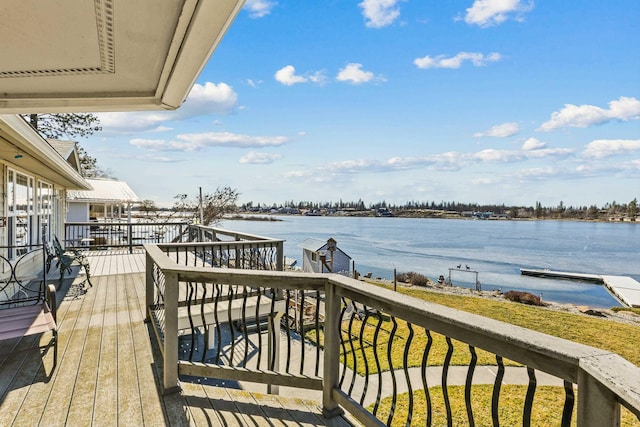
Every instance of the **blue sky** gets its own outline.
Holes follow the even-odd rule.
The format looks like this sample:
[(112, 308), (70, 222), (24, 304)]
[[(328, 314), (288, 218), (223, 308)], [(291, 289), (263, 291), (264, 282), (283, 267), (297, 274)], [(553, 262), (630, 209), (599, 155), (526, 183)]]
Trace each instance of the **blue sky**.
[(640, 195), (640, 4), (637, 0), (593, 1), (461, 0), (457, 1), (395, 0), (334, 1), (248, 0), (196, 83), (184, 105), (174, 112), (100, 113), (103, 131), (79, 143), (118, 178), (127, 181), (140, 197), (170, 206), (176, 193), (196, 195), (199, 187), (209, 193), (219, 186), (231, 186), (241, 193), (240, 202), (281, 203), (289, 200), (328, 201), (361, 199), (367, 202), (448, 201), (534, 205), (537, 200), (544, 205), (601, 205), (609, 201), (627, 202)]

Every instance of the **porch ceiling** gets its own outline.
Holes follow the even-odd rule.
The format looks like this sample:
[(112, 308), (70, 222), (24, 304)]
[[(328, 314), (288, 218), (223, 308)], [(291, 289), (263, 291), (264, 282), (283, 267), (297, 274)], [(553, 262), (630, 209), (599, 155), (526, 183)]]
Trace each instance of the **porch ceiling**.
[(245, 0), (139, 0), (133, 1), (97, 0), (59, 0), (53, 1), (31, 0), (3, 0), (0, 4), (0, 113), (22, 113), (80, 111), (114, 111), (156, 109), (175, 109), (182, 104), (195, 80), (239, 11)]

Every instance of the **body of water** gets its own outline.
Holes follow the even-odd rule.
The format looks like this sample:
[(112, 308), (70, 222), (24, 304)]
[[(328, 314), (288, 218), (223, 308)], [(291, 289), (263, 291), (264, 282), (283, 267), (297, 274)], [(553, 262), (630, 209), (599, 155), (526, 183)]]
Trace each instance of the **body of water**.
[[(620, 305), (603, 286), (579, 282), (537, 278), (520, 275), (520, 268), (546, 269), (584, 273), (630, 276), (640, 281), (640, 224), (555, 221), (499, 221), (387, 218), (325, 217), (283, 216), (278, 222), (254, 221), (226, 221), (220, 224), (223, 228), (285, 240), (285, 256), (302, 261), (301, 243), (308, 238), (326, 241), (330, 236), (337, 240), (339, 248), (351, 256), (361, 274), (372, 273), (373, 277), (392, 278), (394, 267), (399, 272), (417, 271), (435, 280), (441, 275), (448, 277), (449, 269), (460, 265), (478, 271), (483, 290), (520, 290), (543, 295), (543, 300), (595, 307), (610, 307)], [(475, 288), (475, 275), (466, 272), (452, 271), (453, 285)]]

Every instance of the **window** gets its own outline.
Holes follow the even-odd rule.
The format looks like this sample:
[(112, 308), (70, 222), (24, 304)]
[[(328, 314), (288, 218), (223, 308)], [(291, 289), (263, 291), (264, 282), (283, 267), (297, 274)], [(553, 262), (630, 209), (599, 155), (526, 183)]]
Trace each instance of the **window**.
[[(41, 230), (42, 234), (48, 242), (52, 240), (53, 202), (53, 192), (52, 185), (42, 181), (38, 181), (38, 230)], [(41, 242), (40, 235), (36, 235), (36, 241)]]
[(53, 218), (52, 202), (53, 198), (53, 189), (51, 184), (39, 180), (36, 187), (34, 177), (12, 170), (8, 170), (7, 185), (8, 245), (18, 247), (13, 255), (18, 256), (28, 251), (31, 246), (41, 242), (41, 236), (44, 235), (47, 239), (51, 239), (51, 226)]

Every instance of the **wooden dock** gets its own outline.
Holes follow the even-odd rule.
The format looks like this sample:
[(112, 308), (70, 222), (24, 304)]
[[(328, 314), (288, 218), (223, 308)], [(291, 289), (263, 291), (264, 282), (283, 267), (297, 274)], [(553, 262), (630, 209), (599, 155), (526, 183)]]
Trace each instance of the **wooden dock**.
[(627, 306), (632, 307), (640, 308), (640, 283), (632, 278), (624, 276), (615, 276), (603, 275), (602, 278), (605, 285), (612, 295)]
[(640, 283), (631, 277), (625, 276), (602, 275), (555, 271), (550, 270), (520, 269), (522, 275), (525, 275), (544, 278), (552, 278), (582, 281), (593, 283), (605, 286), (610, 293), (615, 298), (622, 304), (629, 307), (640, 307)]

